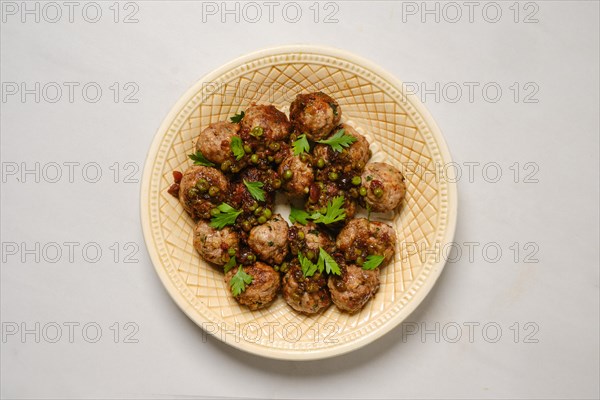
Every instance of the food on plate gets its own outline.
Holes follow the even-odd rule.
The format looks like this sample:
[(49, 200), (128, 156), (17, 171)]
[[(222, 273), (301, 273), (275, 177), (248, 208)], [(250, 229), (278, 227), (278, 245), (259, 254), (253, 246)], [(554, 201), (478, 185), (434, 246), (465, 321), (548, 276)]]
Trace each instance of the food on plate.
[(366, 188), (366, 196), (363, 197), (364, 202), (369, 206), (372, 211), (379, 212), (386, 212), (394, 210), (400, 203), (404, 197), (406, 190), (402, 173), (396, 168), (389, 164), (378, 162), (367, 164), (363, 172), (361, 179), (363, 183), (363, 187)]
[(339, 309), (352, 313), (359, 311), (375, 294), (378, 291), (380, 283), (379, 275), (380, 271), (377, 269), (371, 270), (367, 270), (352, 264), (348, 264), (342, 271), (340, 276), (330, 275), (328, 282), (328, 286), (332, 300)]
[[(255, 310), (269, 306), (281, 292), (286, 303), (295, 311), (307, 315), (321, 312), (334, 303), (342, 312), (355, 313), (362, 309), (378, 292), (380, 270), (392, 261), (398, 236), (391, 225), (371, 220), (371, 212), (387, 212), (397, 210), (406, 192), (403, 175), (395, 166), (379, 162), (370, 162), (371, 152), (367, 138), (347, 123), (341, 121), (342, 111), (338, 102), (324, 92), (298, 94), (290, 107), (290, 118), (271, 104), (253, 104), (224, 121), (213, 122), (201, 131), (195, 141), (194, 154), (188, 155), (194, 164), (183, 173), (173, 170), (174, 182), (167, 191), (179, 199), (183, 208), (195, 222), (193, 245), (202, 259), (223, 268), (226, 286), (239, 304)], [(276, 193), (284, 194), (291, 203), (289, 223), (276, 211)], [(359, 205), (367, 209), (368, 218), (355, 218)]]

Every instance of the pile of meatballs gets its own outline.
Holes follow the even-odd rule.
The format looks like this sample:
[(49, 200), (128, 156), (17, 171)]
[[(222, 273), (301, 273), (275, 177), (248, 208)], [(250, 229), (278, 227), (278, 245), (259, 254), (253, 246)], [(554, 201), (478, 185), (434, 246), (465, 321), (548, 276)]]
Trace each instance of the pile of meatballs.
[[(234, 297), (241, 304), (252, 310), (268, 307), (281, 292), (287, 304), (300, 313), (313, 314), (323, 311), (333, 303), (342, 311), (352, 313), (359, 311), (377, 293), (380, 282), (380, 270), (393, 259), (397, 234), (390, 225), (365, 218), (354, 218), (359, 205), (370, 212), (389, 212), (399, 208), (405, 193), (404, 178), (398, 169), (389, 164), (369, 161), (371, 153), (367, 139), (350, 126), (341, 122), (342, 110), (336, 100), (321, 92), (298, 95), (290, 106), (289, 117), (272, 105), (254, 104), (230, 120), (212, 123), (201, 132), (195, 143), (195, 149), (207, 162), (191, 166), (184, 173), (173, 171), (175, 182), (169, 189), (196, 223), (193, 245), (203, 259), (222, 269), (235, 257), (236, 266), (223, 275), (227, 286), (240, 268), (253, 278), (243, 291)], [(302, 205), (307, 213), (325, 213), (333, 198), (343, 196), (344, 219), (328, 224), (314, 222), (310, 219), (295, 222), (290, 226), (282, 216), (274, 211), (275, 193), (284, 192), (290, 202)], [(340, 274), (328, 274), (325, 270), (305, 277), (298, 255), (317, 263), (321, 248), (338, 263)], [(235, 222), (219, 229), (211, 225), (211, 219), (221, 213), (219, 206), (224, 203), (236, 210)], [(340, 131), (356, 139), (340, 149), (324, 142)], [(258, 200), (249, 191), (247, 183), (261, 182), (264, 200)], [(368, 257), (376, 255), (384, 260), (374, 269), (362, 268)], [(293, 147), (302, 134), (308, 141), (309, 148), (298, 154)], [(232, 141), (241, 142), (242, 153), (233, 151)]]

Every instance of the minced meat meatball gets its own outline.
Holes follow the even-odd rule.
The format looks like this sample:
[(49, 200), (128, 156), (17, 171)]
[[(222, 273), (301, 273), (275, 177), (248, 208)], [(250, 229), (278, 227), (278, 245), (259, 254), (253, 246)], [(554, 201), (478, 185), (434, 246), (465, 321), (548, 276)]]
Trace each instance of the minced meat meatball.
[(372, 154), (367, 139), (348, 124), (342, 124), (334, 129), (333, 133), (343, 129), (345, 134), (356, 138), (356, 141), (349, 146), (345, 148), (340, 152), (335, 151), (331, 146), (324, 144), (318, 144), (314, 147), (313, 152), (315, 163), (319, 163), (319, 160), (323, 160), (324, 165), (323, 172), (327, 174), (332, 171), (339, 173), (350, 173), (355, 172), (360, 174), (371, 157)]
[(377, 212), (386, 212), (394, 210), (401, 202), (405, 195), (406, 189), (402, 173), (396, 168), (389, 164), (377, 162), (367, 164), (362, 175), (362, 184), (367, 190), (367, 194), (363, 197), (363, 201), (370, 206), (371, 210)]
[(316, 182), (311, 185), (309, 192), (309, 198), (305, 206), (306, 211), (312, 212), (321, 211), (325, 212), (328, 202), (333, 200), (336, 196), (344, 196), (344, 202), (343, 206), (345, 213), (345, 221), (347, 221), (354, 217), (356, 213), (356, 202), (344, 192), (339, 187), (335, 182)]
[(231, 158), (232, 156), (230, 144), (231, 142), (231, 138), (237, 134), (240, 128), (239, 124), (232, 123), (225, 121), (220, 121), (209, 125), (208, 127), (201, 132), (196, 142), (196, 150), (201, 152), (208, 160), (214, 163), (220, 164)]
[(221, 171), (211, 167), (193, 165), (186, 170), (180, 182), (179, 198), (185, 210), (195, 219), (210, 219), (210, 210), (223, 202), (228, 191), (229, 185), (227, 180)]
[[(251, 265), (242, 267), (244, 272), (252, 276), (253, 280), (250, 284), (245, 287), (247, 289), (234, 298), (241, 304), (245, 305), (251, 310), (256, 310), (268, 306), (276, 297), (280, 287), (280, 274), (270, 266), (261, 262), (257, 262)], [(225, 276), (225, 281), (229, 288), (232, 277), (238, 272), (238, 267), (233, 267)]]
[(364, 270), (356, 265), (350, 264), (342, 268), (342, 276), (330, 275), (328, 285), (333, 302), (340, 310), (352, 313), (359, 311), (375, 294), (379, 288), (380, 280), (379, 276), (380, 272), (379, 269), (371, 270)]
[[(290, 133), (291, 126), (286, 115), (271, 105), (251, 105), (245, 112), (245, 114), (240, 123), (240, 134), (243, 140), (246, 141), (252, 138), (267, 142), (275, 142), (287, 139)], [(252, 132), (253, 128), (258, 129)]]
[(305, 277), (297, 259), (292, 261), (287, 273), (283, 276), (282, 288), (283, 296), (285, 300), (291, 307), (297, 311), (308, 314), (314, 314), (326, 308), (332, 303), (327, 288), (327, 280), (325, 276), (317, 271), (312, 277)]
[(221, 230), (218, 230), (210, 226), (210, 223), (204, 220), (200, 220), (195, 227), (193, 245), (203, 259), (209, 262), (219, 265), (223, 265), (227, 263), (231, 257), (235, 255), (239, 247), (239, 243), (238, 234), (230, 228), (226, 227)]
[(301, 197), (308, 194), (309, 189), (314, 180), (314, 172), (311, 164), (310, 157), (306, 154), (298, 155), (294, 155), (290, 152), (288, 156), (283, 160), (279, 166), (278, 173), (283, 179), (283, 187), (287, 194), (293, 197)]
[(257, 257), (263, 261), (273, 265), (278, 265), (283, 262), (288, 253), (288, 224), (279, 214), (275, 214), (272, 219), (261, 225), (254, 227), (250, 232), (248, 240), (248, 244)]
[(290, 119), (295, 131), (299, 134), (306, 134), (308, 139), (315, 141), (325, 138), (339, 122), (341, 118), (341, 109), (336, 101), (329, 96), (321, 92), (317, 92), (306, 94), (299, 94), (290, 106)]
[(337, 249), (343, 253), (347, 261), (361, 265), (369, 255), (379, 255), (385, 257), (380, 267), (390, 262), (395, 252), (396, 236), (395, 230), (390, 226), (384, 223), (375, 221), (370, 221), (365, 218), (357, 218), (348, 222), (344, 228), (340, 231), (336, 240)]
[(334, 242), (328, 233), (320, 229), (317, 225), (312, 222), (308, 222), (305, 226), (298, 223), (296, 223), (289, 228), (288, 236), (289, 240), (291, 254), (295, 256), (301, 253), (306, 257), (314, 261), (319, 253), (319, 248), (323, 248), (326, 252), (331, 252), (334, 246)]

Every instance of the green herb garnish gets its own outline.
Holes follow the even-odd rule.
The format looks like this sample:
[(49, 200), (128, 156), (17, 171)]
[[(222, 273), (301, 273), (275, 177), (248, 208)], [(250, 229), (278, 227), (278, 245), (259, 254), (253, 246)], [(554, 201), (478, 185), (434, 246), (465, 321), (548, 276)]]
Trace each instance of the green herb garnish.
[(337, 152), (342, 152), (344, 148), (348, 147), (357, 140), (354, 136), (348, 135), (346, 134), (344, 129), (339, 129), (334, 135), (329, 138), (325, 140), (319, 140), (318, 143), (326, 144), (330, 146)]
[(245, 112), (243, 111), (240, 112), (242, 113), (236, 114), (232, 117), (230, 117), (231, 122), (235, 123), (239, 123), (243, 118), (245, 114)]
[(252, 276), (244, 272), (242, 266), (239, 266), (236, 274), (231, 278), (230, 285), (233, 296), (237, 296), (246, 290), (246, 286), (250, 284), (254, 280)]
[(319, 212), (313, 213), (310, 218), (313, 219), (316, 223), (331, 224), (340, 221), (344, 220), (346, 218), (345, 209), (342, 208), (345, 201), (344, 196), (335, 196), (332, 200), (328, 201), (326, 208), (325, 216)]
[(376, 268), (383, 262), (384, 258), (384, 256), (378, 255), (369, 255), (366, 259), (362, 266), (362, 269), (367, 270), (372, 270)]
[(240, 137), (236, 136), (233, 136), (231, 140), (230, 147), (233, 153), (236, 158), (236, 160), (239, 160), (243, 158), (245, 154), (242, 141)]
[(219, 214), (211, 218), (210, 226), (219, 230), (223, 228), (228, 225), (233, 225), (238, 217), (242, 212), (235, 209), (226, 203), (222, 203), (217, 207), (220, 212)]
[(194, 165), (199, 165), (203, 166), (212, 167), (216, 165), (207, 159), (205, 157), (200, 151), (198, 151), (194, 154), (192, 154), (188, 155), (189, 158), (194, 161)]
[(303, 153), (307, 152), (310, 150), (310, 146), (305, 134), (301, 134), (293, 143), (293, 151), (294, 155), (299, 155)]
[(290, 221), (293, 223), (297, 222), (303, 225), (306, 225), (311, 217), (311, 214), (301, 209), (297, 209), (293, 207), (291, 207), (289, 217)]
[(264, 185), (262, 182), (249, 182), (245, 180), (242, 181), (254, 199), (260, 201), (265, 201), (265, 191), (261, 189)]

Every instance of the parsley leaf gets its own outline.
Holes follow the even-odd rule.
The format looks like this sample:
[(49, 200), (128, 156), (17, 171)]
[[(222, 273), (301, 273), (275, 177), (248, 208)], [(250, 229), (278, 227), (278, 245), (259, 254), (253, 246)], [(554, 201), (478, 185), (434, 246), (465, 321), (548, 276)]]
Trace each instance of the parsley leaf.
[(329, 274), (341, 275), (341, 271), (339, 266), (335, 260), (324, 250), (320, 247), (319, 250), (319, 263), (324, 262), (326, 272)]
[(367, 270), (372, 270), (376, 268), (383, 262), (384, 258), (384, 256), (378, 255), (369, 255), (366, 259), (362, 266), (362, 269)]
[(245, 153), (243, 146), (242, 139), (238, 136), (233, 136), (230, 143), (230, 147), (233, 153), (236, 158), (236, 160), (239, 160), (244, 157)]
[(211, 218), (210, 226), (219, 230), (224, 228), (225, 226), (234, 224), (237, 218), (243, 211), (238, 211), (226, 203), (221, 203), (217, 208), (222, 212), (217, 215)]
[(245, 116), (245, 112), (243, 111), (240, 112), (242, 113), (236, 114), (232, 117), (230, 117), (231, 122), (235, 123), (239, 123), (243, 118)]
[(194, 161), (194, 165), (199, 165), (203, 166), (212, 167), (216, 165), (207, 159), (205, 157), (200, 151), (198, 151), (194, 154), (192, 154), (188, 155), (189, 158)]
[(326, 214), (324, 215), (319, 212), (312, 214), (310, 218), (313, 219), (316, 223), (331, 224), (335, 222), (341, 221), (346, 218), (345, 209), (341, 207), (343, 207), (345, 201), (344, 196), (335, 196), (332, 200), (328, 201), (326, 209)]
[(242, 266), (239, 266), (236, 274), (231, 278), (230, 285), (233, 296), (237, 296), (246, 290), (246, 286), (253, 282), (253, 277), (250, 275), (244, 272)]
[(294, 155), (299, 155), (303, 153), (307, 152), (310, 150), (310, 146), (305, 134), (301, 134), (293, 143), (293, 151)]
[(318, 267), (317, 264), (312, 263), (309, 259), (303, 256), (302, 253), (298, 253), (298, 257), (301, 267), (304, 276), (307, 277), (313, 276), (315, 272), (316, 272)]
[(264, 185), (262, 182), (249, 182), (245, 180), (242, 181), (254, 199), (260, 201), (265, 201), (265, 191), (261, 189)]
[(232, 256), (229, 260), (224, 266), (224, 272), (226, 273), (230, 270), (235, 267), (237, 263), (236, 258), (235, 256)]
[(350, 135), (345, 134), (345, 129), (340, 129), (332, 136), (328, 139), (324, 140), (319, 140), (318, 143), (326, 144), (330, 146), (337, 152), (342, 152), (344, 147), (348, 147), (358, 139)]
[(311, 218), (311, 214), (301, 209), (297, 209), (291, 206), (290, 211), (289, 218), (292, 223), (298, 222), (299, 223), (303, 225), (305, 225), (308, 223), (308, 219)]

